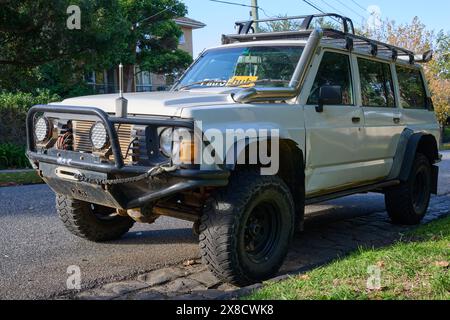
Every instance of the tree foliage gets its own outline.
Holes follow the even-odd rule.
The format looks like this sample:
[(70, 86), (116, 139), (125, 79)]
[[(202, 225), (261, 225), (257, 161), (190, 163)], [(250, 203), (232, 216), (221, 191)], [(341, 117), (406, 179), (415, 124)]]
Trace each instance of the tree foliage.
[[(178, 0), (4, 0), (0, 1), (0, 89), (12, 91), (18, 90), (29, 91), (37, 87), (44, 87), (63, 95), (73, 95), (74, 86), (78, 91), (86, 89), (83, 85), (86, 71), (109, 69), (115, 67), (121, 62), (125, 64), (141, 64), (141, 70), (157, 73), (170, 73), (188, 66), (192, 58), (186, 53), (178, 49), (178, 41), (181, 31), (172, 19), (187, 14), (186, 7)], [(70, 30), (67, 26), (67, 19), (71, 16), (67, 12), (68, 5), (78, 5), (81, 10), (81, 29)]]

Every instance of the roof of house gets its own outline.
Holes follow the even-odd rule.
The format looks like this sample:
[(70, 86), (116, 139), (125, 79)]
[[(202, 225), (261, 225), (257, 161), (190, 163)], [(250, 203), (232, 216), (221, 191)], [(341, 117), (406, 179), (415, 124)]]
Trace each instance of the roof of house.
[(181, 26), (190, 28), (194, 29), (198, 29), (203, 28), (207, 25), (199, 21), (186, 17), (180, 17), (173, 20), (177, 23), (177, 24)]

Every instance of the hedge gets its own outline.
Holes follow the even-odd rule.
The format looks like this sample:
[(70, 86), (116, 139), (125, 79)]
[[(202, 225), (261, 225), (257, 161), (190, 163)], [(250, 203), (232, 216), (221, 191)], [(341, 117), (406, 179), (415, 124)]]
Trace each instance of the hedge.
[(26, 144), (26, 128), (25, 124), (27, 111), (34, 105), (39, 104), (45, 104), (60, 100), (59, 96), (52, 94), (47, 90), (37, 90), (35, 94), (18, 92), (18, 93), (0, 92), (0, 144), (11, 144), (21, 146)]

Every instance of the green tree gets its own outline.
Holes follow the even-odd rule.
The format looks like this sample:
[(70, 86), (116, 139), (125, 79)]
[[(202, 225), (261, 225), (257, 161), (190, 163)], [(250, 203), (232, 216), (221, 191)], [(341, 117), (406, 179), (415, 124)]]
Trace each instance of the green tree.
[(127, 34), (123, 49), (120, 56), (120, 60), (127, 64), (127, 85), (129, 92), (131, 88), (131, 79), (134, 74), (132, 65), (138, 64), (141, 71), (147, 71), (159, 74), (171, 73), (176, 72), (189, 66), (192, 61), (192, 57), (187, 53), (178, 48), (179, 37), (182, 35), (182, 31), (172, 19), (186, 15), (187, 10), (184, 4), (177, 0), (119, 0), (121, 10), (129, 23), (130, 28)]
[[(47, 88), (63, 96), (82, 94), (87, 90), (84, 80), (85, 71), (110, 69), (122, 62), (129, 65), (140, 64), (142, 70), (158, 73), (170, 73), (187, 67), (192, 60), (190, 56), (177, 48), (181, 30), (171, 19), (186, 15), (186, 7), (178, 0), (13, 0), (0, 0), (0, 90), (15, 91), (32, 91), (36, 88)], [(70, 5), (78, 5), (81, 10), (81, 30), (71, 30), (66, 26), (69, 15), (66, 10)]]

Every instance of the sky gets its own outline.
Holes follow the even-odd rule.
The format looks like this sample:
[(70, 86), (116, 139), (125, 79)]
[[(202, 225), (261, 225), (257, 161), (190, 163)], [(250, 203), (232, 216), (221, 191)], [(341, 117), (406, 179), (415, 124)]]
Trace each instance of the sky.
[[(324, 11), (341, 13), (353, 19), (356, 24), (361, 24), (364, 16), (367, 19), (372, 19), (369, 10), (384, 19), (389, 18), (401, 23), (410, 21), (417, 15), (428, 28), (438, 31), (442, 29), (450, 31), (450, 0), (308, 0)], [(188, 6), (188, 17), (201, 21), (207, 25), (204, 29), (194, 30), (194, 58), (205, 48), (221, 45), (221, 34), (235, 33), (234, 26), (235, 21), (250, 19), (250, 8), (219, 3), (208, 0), (180, 0)], [(265, 11), (260, 13), (260, 18), (282, 15), (299, 15), (316, 13), (318, 12), (301, 0), (258, 0), (258, 5)], [(223, 0), (226, 1), (250, 5), (252, 0)]]

